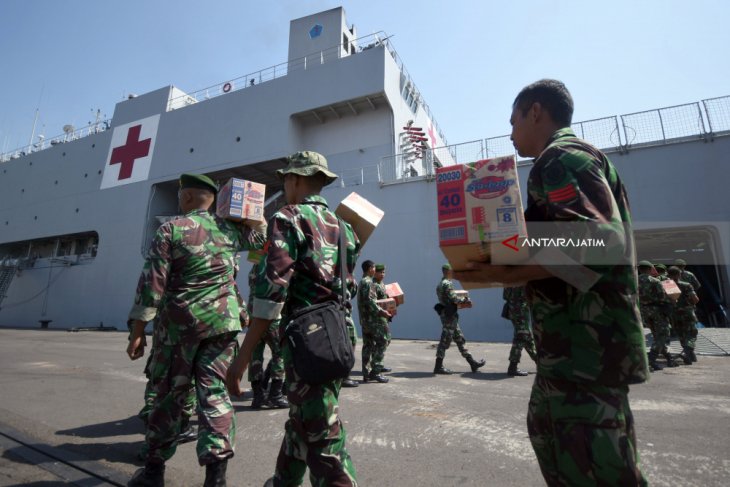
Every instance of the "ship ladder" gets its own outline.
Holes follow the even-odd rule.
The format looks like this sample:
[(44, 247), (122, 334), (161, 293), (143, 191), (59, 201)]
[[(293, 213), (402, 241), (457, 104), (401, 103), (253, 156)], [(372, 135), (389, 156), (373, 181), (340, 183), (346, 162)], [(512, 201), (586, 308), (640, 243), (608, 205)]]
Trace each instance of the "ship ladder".
[(6, 293), (13, 279), (16, 274), (18, 266), (17, 260), (12, 264), (5, 262), (7, 261), (0, 262), (0, 309), (5, 296), (6, 298)]

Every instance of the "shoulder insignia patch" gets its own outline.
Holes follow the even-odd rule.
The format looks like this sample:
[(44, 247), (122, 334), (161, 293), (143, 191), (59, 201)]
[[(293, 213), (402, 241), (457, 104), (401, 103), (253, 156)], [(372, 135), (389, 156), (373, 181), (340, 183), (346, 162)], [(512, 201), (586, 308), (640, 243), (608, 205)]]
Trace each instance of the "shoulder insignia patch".
[(547, 192), (548, 200), (553, 203), (570, 201), (577, 197), (577, 192), (574, 184), (570, 183), (560, 188)]

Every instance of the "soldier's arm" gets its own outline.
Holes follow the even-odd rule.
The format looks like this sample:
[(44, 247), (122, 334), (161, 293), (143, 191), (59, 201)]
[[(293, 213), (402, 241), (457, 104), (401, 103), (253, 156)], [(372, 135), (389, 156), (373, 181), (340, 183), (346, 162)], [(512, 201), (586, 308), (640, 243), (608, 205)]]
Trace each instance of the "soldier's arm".
[(450, 303), (456, 305), (468, 302), (469, 300), (466, 298), (461, 298), (456, 295), (454, 287), (452, 281), (447, 281), (443, 284), (444, 286), (444, 293), (447, 297)]
[(690, 286), (690, 291), (688, 299), (691, 304), (695, 305), (699, 302), (699, 298), (694, 289)]
[(264, 249), (266, 242), (266, 238), (267, 226), (266, 222), (262, 222), (254, 228), (243, 224), (239, 224), (240, 242), (239, 251), (246, 250), (260, 250)]
[(148, 256), (146, 260), (138, 282), (134, 304), (130, 312), (128, 323), (136, 320), (148, 322), (154, 319), (167, 286), (171, 266), (173, 242), (173, 226), (169, 223), (161, 226), (156, 233)]
[(252, 317), (273, 320), (281, 314), (288, 292), (289, 285), (294, 273), (296, 260), (298, 255), (299, 239), (297, 232), (292, 223), (285, 216), (277, 214), (271, 220), (268, 231), (268, 238), (267, 251), (260, 264), (253, 291), (254, 298), (253, 303)]

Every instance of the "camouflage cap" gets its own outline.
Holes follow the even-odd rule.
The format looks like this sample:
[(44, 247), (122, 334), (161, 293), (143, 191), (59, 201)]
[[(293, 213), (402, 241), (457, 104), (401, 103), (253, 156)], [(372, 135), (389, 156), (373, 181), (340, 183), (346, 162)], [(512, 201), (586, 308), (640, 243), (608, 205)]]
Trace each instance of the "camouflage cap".
[(687, 262), (683, 259), (676, 259), (674, 263), (677, 266), (683, 266), (687, 265)]
[(322, 155), (316, 152), (310, 151), (301, 151), (290, 155), (287, 159), (288, 164), (286, 168), (277, 170), (276, 173), (278, 177), (283, 179), (284, 175), (291, 173), (303, 176), (312, 176), (320, 172), (325, 175), (326, 179), (325, 185), (328, 185), (337, 179), (337, 175), (328, 170), (328, 164), (326, 158)]
[(211, 191), (217, 195), (218, 190), (218, 186), (211, 178), (205, 175), (187, 174), (182, 174), (179, 180), (181, 189), (191, 188), (204, 189)]
[(448, 263), (446, 263), (442, 265), (442, 270), (451, 270), (452, 268), (452, 266)]
[(658, 263), (653, 266), (658, 270), (661, 270), (666, 271), (667, 269), (666, 265), (659, 263)]
[(646, 260), (643, 260), (638, 262), (638, 267), (653, 267), (653, 265), (650, 261)]
[(375, 267), (376, 272), (380, 272), (385, 270), (386, 266), (383, 264), (376, 264)]

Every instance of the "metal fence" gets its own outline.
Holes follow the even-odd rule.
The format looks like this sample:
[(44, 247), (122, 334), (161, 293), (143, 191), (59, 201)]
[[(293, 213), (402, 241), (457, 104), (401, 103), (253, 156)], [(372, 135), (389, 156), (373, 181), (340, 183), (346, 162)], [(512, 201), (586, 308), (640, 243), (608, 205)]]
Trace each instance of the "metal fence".
[(707, 134), (699, 102), (634, 113), (621, 116), (625, 139), (626, 148), (644, 145), (652, 145), (663, 144), (669, 141), (677, 141), (704, 138)]
[(356, 186), (368, 183), (377, 183), (381, 181), (380, 170), (380, 165), (376, 164), (365, 166), (358, 168), (350, 168), (342, 170), (338, 172), (339, 177), (338, 182), (341, 187)]
[(621, 142), (618, 116), (615, 116), (574, 123), (571, 127), (578, 137), (591, 142), (594, 145), (603, 149), (617, 149), (621, 147)]
[(708, 99), (702, 101), (708, 121), (708, 127), (710, 134), (715, 135), (730, 132), (730, 96), (725, 96), (716, 98)]
[[(717, 135), (730, 135), (730, 95), (687, 104), (573, 123), (571, 127), (577, 136), (606, 151), (627, 151), (637, 147), (668, 144), (694, 140), (708, 140)], [(435, 158), (444, 166), (457, 163), (473, 162), (480, 159), (514, 155), (517, 161), (528, 161), (529, 159), (519, 157), (514, 148), (509, 135), (505, 135), (466, 143), (425, 150), (421, 159), (415, 164), (408, 164), (409, 154), (399, 154), (382, 158), (380, 166), (380, 184), (386, 184), (421, 176), (428, 176), (432, 174), (428, 160)], [(423, 160), (423, 172), (417, 168)]]
[(7, 152), (0, 155), (0, 163), (21, 157), (31, 153), (46, 149), (56, 145), (61, 144), (106, 131), (110, 128), (111, 119), (88, 124), (90, 125), (82, 128), (71, 130), (63, 134), (47, 138), (43, 136), (37, 136), (38, 141), (29, 145), (27, 144), (23, 146)]

